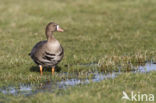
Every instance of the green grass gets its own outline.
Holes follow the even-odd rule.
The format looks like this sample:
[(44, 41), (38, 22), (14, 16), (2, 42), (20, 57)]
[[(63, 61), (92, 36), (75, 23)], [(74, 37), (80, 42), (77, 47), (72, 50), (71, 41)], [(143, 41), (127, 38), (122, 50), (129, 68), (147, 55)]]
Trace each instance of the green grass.
[[(123, 97), (122, 92), (124, 91), (130, 96), (131, 91), (132, 91), (137, 94), (139, 91), (141, 95), (142, 94), (144, 93), (149, 94), (155, 94), (156, 92), (156, 88), (155, 90), (156, 83), (154, 82), (156, 77), (156, 72), (151, 72), (153, 73), (143, 74), (135, 74), (129, 73), (121, 75), (114, 79), (107, 79), (101, 82), (97, 83), (93, 83), (81, 86), (81, 85), (66, 89), (67, 90), (57, 90), (53, 93), (42, 93), (42, 92), (36, 95), (30, 97), (24, 98), (26, 97), (20, 96), (14, 97), (10, 95), (7, 95), (7, 99), (6, 99), (6, 95), (1, 95), (2, 98), (5, 98), (5, 99), (0, 101), (4, 102), (2, 101), (6, 101), (9, 103), (13, 103), (11, 102), (18, 103), (61, 103), (59, 102), (68, 103), (87, 103), (85, 102), (94, 103), (132, 103), (132, 102), (124, 100), (121, 99), (122, 95)], [(140, 102), (143, 103), (148, 103), (148, 102)], [(154, 102), (150, 102), (149, 103), (153, 103)]]
[[(17, 85), (20, 83), (39, 83), (43, 81), (53, 79), (50, 72), (44, 70), (44, 75), (41, 77), (38, 72), (33, 72), (29, 69), (36, 66), (28, 55), (32, 48), (38, 41), (46, 39), (44, 32), (45, 27), (49, 21), (53, 21), (60, 25), (66, 32), (60, 33), (54, 33), (55, 36), (63, 46), (65, 50), (65, 55), (62, 62), (58, 65), (61, 69), (61, 71), (57, 73), (64, 72), (87, 72), (94, 71), (95, 68), (89, 67), (85, 68), (77, 65), (78, 64), (82, 64), (95, 62), (99, 63), (100, 66), (96, 69), (100, 71), (110, 71), (115, 69), (119, 65), (123, 65), (123, 70), (128, 67), (128, 62), (134, 63), (139, 62), (144, 62), (150, 60), (156, 61), (156, 28), (155, 30), (156, 24), (156, 0), (95, 0), (97, 1), (89, 0), (64, 0), (66, 1), (58, 0), (28, 0), (24, 1), (14, 0), (0, 0), (0, 39), (0, 87), (10, 85)], [(93, 83), (86, 86), (76, 87), (76, 90), (70, 89), (65, 92), (65, 96), (57, 97), (57, 94), (46, 94), (56, 102), (62, 102), (60, 101), (69, 102), (69, 101), (82, 102), (77, 99), (86, 95), (94, 100), (98, 99), (101, 103), (105, 100), (99, 100), (98, 95), (101, 98), (106, 95), (105, 91), (96, 92), (97, 96), (91, 96), (94, 94), (87, 92), (86, 88), (93, 88), (99, 84), (98, 88), (102, 88), (108, 83), (107, 87), (113, 89), (106, 92), (111, 94), (115, 92), (111, 97), (105, 98), (107, 102), (111, 101), (112, 99), (120, 102), (120, 96), (116, 97), (116, 93), (119, 95), (122, 91), (122, 86), (124, 82), (119, 83), (115, 86), (112, 86), (113, 83), (120, 80), (124, 81), (125, 77), (129, 78), (128, 86), (132, 85), (135, 79), (141, 79), (140, 77), (133, 75), (128, 75), (124, 74), (116, 79), (104, 81), (100, 83)], [(142, 74), (141, 77), (145, 79), (151, 79), (155, 76), (155, 72), (150, 74)], [(40, 97), (42, 96), (45, 98), (39, 101), (44, 101), (47, 97), (42, 93), (37, 95)], [(148, 86), (154, 87), (152, 81), (147, 84)], [(83, 102), (87, 101), (87, 97), (84, 97)], [(55, 79), (61, 79), (56, 74)], [(135, 83), (141, 86), (141, 85), (139, 81)], [(143, 91), (148, 92), (147, 88)], [(152, 92), (156, 93), (154, 88)], [(68, 95), (69, 91), (72, 95)], [(27, 97), (23, 99), (27, 101)], [(118, 89), (113, 87), (120, 87)]]

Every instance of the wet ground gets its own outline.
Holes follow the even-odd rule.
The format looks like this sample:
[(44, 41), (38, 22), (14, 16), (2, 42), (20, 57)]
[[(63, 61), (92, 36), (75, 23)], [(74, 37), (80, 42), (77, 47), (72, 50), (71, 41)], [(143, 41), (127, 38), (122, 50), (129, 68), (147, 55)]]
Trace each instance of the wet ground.
[[(68, 75), (69, 75), (68, 73), (64, 73), (64, 75), (67, 75), (67, 79), (66, 80), (58, 81), (47, 81), (43, 83), (42, 82), (39, 86), (31, 85), (30, 84), (24, 85), (22, 84), (17, 87), (12, 86), (1, 88), (0, 87), (0, 92), (4, 94), (18, 95), (22, 95), (27, 96), (33, 95), (40, 92), (52, 92), (56, 90), (57, 89), (64, 89), (69, 87), (70, 86), (82, 85), (87, 84), (93, 82), (99, 82), (105, 79), (113, 79), (122, 73), (119, 68), (119, 71), (117, 71), (109, 73), (102, 73), (96, 72), (87, 74), (85, 79), (80, 79), (76, 78), (68, 79)], [(147, 62), (149, 63), (145, 63), (145, 65), (136, 66), (132, 67), (134, 68), (133, 71), (129, 71), (129, 72), (138, 73), (147, 73), (151, 71), (156, 71), (156, 64), (149, 62), (151, 63)], [(84, 63), (84, 66), (91, 66), (93, 65), (94, 66), (98, 64), (85, 65)], [(91, 75), (89, 74), (94, 75), (90, 78), (89, 79), (88, 75)]]

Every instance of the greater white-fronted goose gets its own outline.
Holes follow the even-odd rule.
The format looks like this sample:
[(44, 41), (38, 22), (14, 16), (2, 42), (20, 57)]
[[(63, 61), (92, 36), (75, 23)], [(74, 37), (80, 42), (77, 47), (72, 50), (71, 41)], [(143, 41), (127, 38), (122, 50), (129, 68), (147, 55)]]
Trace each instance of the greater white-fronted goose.
[(31, 57), (35, 63), (39, 66), (41, 75), (43, 74), (42, 71), (43, 67), (51, 67), (52, 69), (52, 74), (54, 74), (55, 68), (55, 67), (62, 59), (64, 55), (64, 51), (62, 46), (61, 45), (58, 40), (56, 40), (53, 34), (56, 31), (61, 32), (65, 31), (59, 27), (60, 26), (53, 22), (50, 22), (46, 27), (45, 32), (47, 39), (48, 40), (41, 41), (36, 44), (33, 48), (30, 54)]

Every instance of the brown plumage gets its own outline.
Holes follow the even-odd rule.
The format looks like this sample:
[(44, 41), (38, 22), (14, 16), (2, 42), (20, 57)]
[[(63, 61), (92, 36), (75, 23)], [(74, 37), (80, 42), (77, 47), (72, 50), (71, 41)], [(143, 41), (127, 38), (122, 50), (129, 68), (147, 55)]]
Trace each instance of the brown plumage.
[(30, 54), (31, 57), (36, 64), (39, 65), (41, 74), (42, 76), (42, 66), (45, 67), (52, 67), (52, 71), (54, 74), (54, 69), (57, 64), (61, 61), (64, 55), (64, 51), (63, 48), (59, 42), (59, 41), (54, 38), (53, 33), (54, 32), (56, 31), (63, 32), (63, 29), (59, 28), (59, 25), (55, 24), (54, 22), (50, 22), (46, 27), (45, 33), (47, 38), (47, 40), (41, 41), (36, 44), (33, 48)]

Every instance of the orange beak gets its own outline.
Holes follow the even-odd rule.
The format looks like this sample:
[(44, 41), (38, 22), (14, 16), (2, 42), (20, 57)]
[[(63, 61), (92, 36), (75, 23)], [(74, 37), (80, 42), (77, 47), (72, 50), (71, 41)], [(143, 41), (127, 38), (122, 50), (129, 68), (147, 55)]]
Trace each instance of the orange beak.
[(63, 32), (64, 30), (60, 28), (58, 28), (57, 31), (59, 32)]
[(58, 33), (59, 32), (63, 32), (64, 30), (59, 27), (58, 25), (57, 28)]

